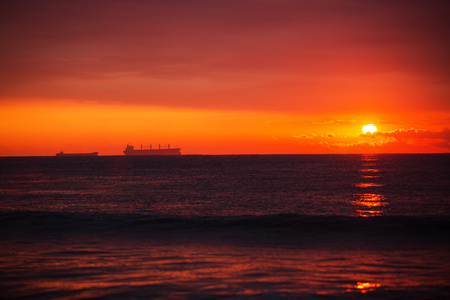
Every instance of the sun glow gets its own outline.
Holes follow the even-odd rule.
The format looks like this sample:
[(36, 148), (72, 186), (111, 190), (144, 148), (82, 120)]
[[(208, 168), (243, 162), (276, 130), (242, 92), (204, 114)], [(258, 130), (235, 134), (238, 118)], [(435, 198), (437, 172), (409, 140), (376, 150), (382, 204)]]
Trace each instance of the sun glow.
[(364, 125), (362, 128), (363, 133), (366, 134), (368, 132), (373, 133), (377, 131), (377, 129), (375, 125), (371, 124), (366, 124), (368, 125)]

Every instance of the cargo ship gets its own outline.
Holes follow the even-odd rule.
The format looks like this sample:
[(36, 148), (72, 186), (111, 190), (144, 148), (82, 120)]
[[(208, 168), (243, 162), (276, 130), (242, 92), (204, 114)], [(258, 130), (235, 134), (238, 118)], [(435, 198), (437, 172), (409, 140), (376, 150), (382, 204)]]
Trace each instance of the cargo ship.
[(161, 148), (161, 145), (159, 145), (159, 148), (153, 149), (151, 145), (149, 149), (144, 149), (141, 144), (141, 149), (136, 149), (131, 145), (127, 145), (127, 146), (124, 151), (123, 151), (125, 155), (134, 156), (139, 156), (160, 155), (181, 155), (181, 148), (170, 148), (170, 144), (165, 148)]
[(76, 157), (81, 156), (98, 156), (98, 152), (84, 153), (64, 153), (62, 150), (61, 152), (54, 154), (59, 157), (64, 156)]

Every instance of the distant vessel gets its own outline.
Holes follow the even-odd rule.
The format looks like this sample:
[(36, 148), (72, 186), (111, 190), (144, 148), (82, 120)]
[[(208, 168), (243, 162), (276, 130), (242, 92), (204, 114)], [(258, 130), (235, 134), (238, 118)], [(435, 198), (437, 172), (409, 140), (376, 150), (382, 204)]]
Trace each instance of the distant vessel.
[(79, 156), (98, 156), (98, 152), (84, 153), (65, 153), (62, 151), (59, 153), (54, 154), (57, 156), (72, 156), (70, 157)]
[(181, 155), (181, 148), (170, 148), (170, 144), (165, 148), (161, 148), (161, 144), (158, 149), (152, 149), (152, 148), (151, 144), (149, 149), (143, 149), (142, 144), (140, 149), (135, 150), (133, 145), (128, 145), (127, 146), (124, 151), (123, 151), (125, 155), (138, 156), (160, 155)]

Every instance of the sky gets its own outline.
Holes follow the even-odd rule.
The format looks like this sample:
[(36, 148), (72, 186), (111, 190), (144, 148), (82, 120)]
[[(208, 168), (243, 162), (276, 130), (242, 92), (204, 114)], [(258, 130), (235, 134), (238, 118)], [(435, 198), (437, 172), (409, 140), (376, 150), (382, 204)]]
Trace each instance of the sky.
[[(161, 144), (182, 147), (182, 154), (277, 154), (330, 153), (427, 153), (450, 152), (450, 1), (384, 0), (371, 1), (349, 0), (203, 0), (107, 0), (48, 1), (3, 0), (0, 6), (0, 156), (53, 155), (57, 152), (97, 152), (101, 155), (120, 155), (128, 143), (137, 147)], [(364, 124), (375, 124), (378, 132), (362, 134)]]

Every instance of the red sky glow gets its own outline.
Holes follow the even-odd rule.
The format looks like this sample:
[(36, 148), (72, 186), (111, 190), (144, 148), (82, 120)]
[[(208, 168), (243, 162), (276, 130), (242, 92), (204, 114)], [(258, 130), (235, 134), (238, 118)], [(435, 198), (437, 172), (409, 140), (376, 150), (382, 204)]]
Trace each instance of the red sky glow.
[[(181, 146), (183, 154), (355, 153), (450, 152), (450, 2), (441, 0), (419, 1), (392, 0), (370, 1), (338, 0), (300, 1), (295, 0), (163, 1), (114, 0), (76, 1), (57, 0), (17, 1), (5, 0), (1, 5), (0, 16), (0, 155), (52, 155), (62, 150), (67, 152), (98, 151), (100, 155), (120, 155), (126, 144), (168, 144)], [(379, 130), (373, 134), (362, 134), (361, 126), (373, 123)]]

